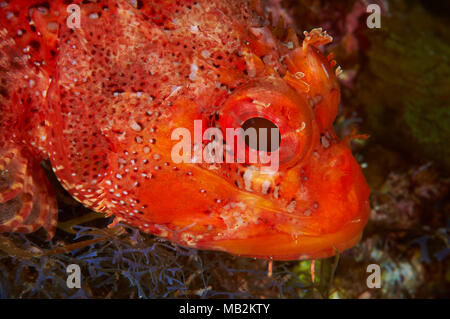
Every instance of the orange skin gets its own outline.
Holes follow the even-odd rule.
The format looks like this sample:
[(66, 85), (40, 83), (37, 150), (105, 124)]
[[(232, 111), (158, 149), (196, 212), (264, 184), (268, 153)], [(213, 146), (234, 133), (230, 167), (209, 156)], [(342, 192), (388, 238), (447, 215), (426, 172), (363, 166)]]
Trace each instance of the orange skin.
[[(219, 250), (237, 255), (282, 260), (323, 258), (352, 247), (358, 242), (369, 215), (369, 189), (360, 168), (346, 144), (337, 138), (332, 126), (340, 99), (334, 61), (326, 59), (317, 48), (332, 41), (330, 37), (319, 29), (306, 33), (302, 44), (292, 29), (267, 26), (258, 1), (185, 1), (178, 6), (173, 0), (157, 4), (146, 2), (137, 9), (124, 0), (104, 1), (100, 4), (81, 4), (81, 28), (72, 30), (65, 24), (68, 14), (62, 1), (53, 1), (47, 9), (33, 5), (39, 1), (15, 0), (0, 10), (0, 54), (0, 90), (0, 231), (32, 232), (43, 226), (52, 237), (56, 223), (56, 205), (50, 188), (37, 163), (48, 158), (57, 177), (70, 194), (84, 205), (153, 234), (192, 248)], [(177, 142), (171, 139), (172, 131), (180, 127), (189, 129), (193, 137), (194, 120), (202, 120), (203, 127), (238, 128), (251, 117), (264, 117), (278, 126), (281, 136), (279, 169), (265, 174), (264, 164), (234, 163), (173, 163), (171, 151)]]

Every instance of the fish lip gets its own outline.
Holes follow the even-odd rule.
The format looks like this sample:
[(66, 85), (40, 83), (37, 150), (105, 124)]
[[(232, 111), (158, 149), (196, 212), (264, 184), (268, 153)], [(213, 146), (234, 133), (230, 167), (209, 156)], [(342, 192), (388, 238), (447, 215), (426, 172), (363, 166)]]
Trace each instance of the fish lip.
[(251, 238), (230, 239), (216, 240), (201, 240), (196, 243), (196, 247), (202, 249), (209, 249), (223, 251), (237, 256), (271, 260), (281, 260), (286, 261), (325, 258), (335, 255), (355, 246), (360, 240), (362, 236), (364, 228), (368, 221), (370, 213), (370, 206), (368, 201), (366, 201), (359, 217), (350, 221), (334, 233), (322, 234), (316, 234), (306, 233), (298, 236), (298, 240), (296, 242), (290, 234), (282, 233), (264, 234), (255, 236)]

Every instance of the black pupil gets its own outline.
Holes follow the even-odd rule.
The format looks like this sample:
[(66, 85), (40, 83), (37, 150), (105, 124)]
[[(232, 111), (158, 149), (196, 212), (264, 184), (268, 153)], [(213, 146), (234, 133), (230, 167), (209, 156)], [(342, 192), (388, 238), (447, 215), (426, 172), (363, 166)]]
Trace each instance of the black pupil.
[[(281, 136), (278, 127), (271, 121), (267, 119), (260, 117), (255, 117), (247, 120), (242, 124), (242, 129), (245, 131), (250, 128), (252, 128), (256, 130), (257, 141), (251, 142), (248, 134), (245, 135), (245, 142), (248, 147), (258, 151), (271, 152), (275, 151), (278, 149), (281, 142)], [(278, 133), (278, 143), (272, 143), (272, 129), (276, 129)], [(266, 129), (266, 135), (267, 139), (265, 144), (260, 139), (260, 129)]]

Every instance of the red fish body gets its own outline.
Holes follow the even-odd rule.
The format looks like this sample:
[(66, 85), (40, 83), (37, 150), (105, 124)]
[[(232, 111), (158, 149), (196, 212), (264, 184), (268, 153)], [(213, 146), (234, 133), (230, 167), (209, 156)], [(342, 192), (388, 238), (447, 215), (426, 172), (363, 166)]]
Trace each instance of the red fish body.
[[(332, 127), (340, 97), (333, 61), (323, 57), (318, 48), (332, 40), (327, 34), (317, 29), (306, 34), (302, 44), (293, 30), (269, 25), (256, 1), (101, 1), (97, 3), (73, 1), (79, 8), (79, 28), (69, 24), (74, 14), (63, 1), (12, 1), (1, 2), (0, 11), (0, 231), (32, 232), (43, 226), (52, 236), (56, 225), (56, 204), (50, 187), (38, 163), (48, 158), (57, 177), (70, 194), (84, 205), (153, 234), (190, 247), (221, 250), (234, 254), (261, 258), (290, 259), (321, 258), (349, 248), (356, 244), (367, 221), (369, 190), (360, 168), (347, 146), (336, 137)], [(251, 118), (265, 118), (277, 126), (280, 133), (279, 168), (267, 171), (266, 164), (234, 163), (174, 162), (172, 153), (175, 143), (172, 134), (177, 128), (185, 128), (194, 136), (194, 121), (200, 121), (202, 128), (235, 129)], [(205, 146), (208, 141), (201, 145), (193, 140), (192, 149)]]

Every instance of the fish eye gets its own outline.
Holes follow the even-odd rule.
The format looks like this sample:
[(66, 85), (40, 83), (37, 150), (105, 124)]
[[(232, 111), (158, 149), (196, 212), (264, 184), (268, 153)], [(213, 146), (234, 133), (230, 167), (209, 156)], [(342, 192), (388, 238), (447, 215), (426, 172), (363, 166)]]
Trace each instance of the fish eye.
[[(259, 79), (244, 86), (233, 92), (225, 102), (220, 112), (219, 123), (226, 139), (228, 129), (241, 129), (239, 136), (235, 136), (235, 140), (229, 143), (235, 147), (234, 153), (239, 155), (242, 160), (242, 154), (235, 148), (240, 143), (245, 143), (246, 151), (245, 155), (247, 160), (251, 156), (262, 159), (268, 157), (276, 161), (277, 165), (286, 167), (296, 165), (302, 160), (307, 158), (312, 151), (312, 141), (316, 139), (317, 131), (317, 125), (314, 120), (314, 115), (306, 98), (298, 94), (281, 80), (271, 78), (270, 80)], [(260, 166), (268, 166), (267, 162), (263, 159)], [(276, 134), (271, 135), (272, 131)]]
[[(253, 128), (256, 132), (256, 139), (250, 139), (250, 135), (245, 135), (245, 144), (250, 148), (257, 151), (269, 152), (273, 152), (279, 149), (281, 142), (281, 137), (279, 129), (273, 122), (268, 119), (261, 117), (252, 117), (243, 122), (241, 126), (244, 131), (246, 131)], [(276, 138), (278, 135), (278, 141), (272, 141), (273, 136)]]

